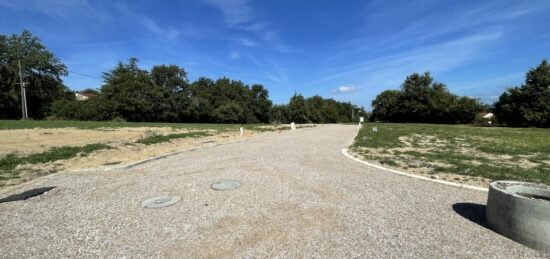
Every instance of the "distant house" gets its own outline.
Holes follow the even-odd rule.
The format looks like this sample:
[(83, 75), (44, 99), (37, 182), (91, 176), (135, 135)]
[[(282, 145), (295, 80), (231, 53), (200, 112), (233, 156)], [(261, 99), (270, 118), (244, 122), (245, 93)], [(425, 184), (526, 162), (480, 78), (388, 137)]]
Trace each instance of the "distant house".
[(484, 114), (483, 117), (485, 119), (489, 119), (489, 120), (493, 118), (494, 116), (494, 114), (492, 113), (486, 113), (488, 114)]
[(77, 101), (83, 101), (88, 99), (92, 96), (89, 94), (76, 92), (75, 95)]

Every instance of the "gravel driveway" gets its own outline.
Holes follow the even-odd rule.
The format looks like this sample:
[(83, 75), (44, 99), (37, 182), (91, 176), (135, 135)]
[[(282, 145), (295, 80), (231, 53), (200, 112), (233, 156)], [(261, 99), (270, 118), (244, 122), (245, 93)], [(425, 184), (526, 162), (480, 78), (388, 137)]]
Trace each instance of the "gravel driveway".
[[(470, 257), (531, 258), (543, 255), (499, 235), (484, 227), (483, 216), (487, 193), (433, 183), (380, 171), (350, 160), (341, 155), (340, 149), (348, 144), (356, 132), (356, 126), (328, 125), (294, 131), (266, 133), (249, 140), (194, 150), (144, 164), (131, 169), (105, 172), (61, 173), (41, 178), (26, 185), (21, 190), (45, 186), (58, 186), (51, 191), (25, 201), (0, 203), (0, 253), (2, 258), (115, 257), (322, 257), (331, 258), (354, 257)], [(140, 201), (160, 195), (180, 196), (182, 200), (171, 206), (158, 209), (140, 208)], [(209, 184), (225, 179), (235, 179), (242, 183), (239, 189), (227, 191), (213, 191)]]

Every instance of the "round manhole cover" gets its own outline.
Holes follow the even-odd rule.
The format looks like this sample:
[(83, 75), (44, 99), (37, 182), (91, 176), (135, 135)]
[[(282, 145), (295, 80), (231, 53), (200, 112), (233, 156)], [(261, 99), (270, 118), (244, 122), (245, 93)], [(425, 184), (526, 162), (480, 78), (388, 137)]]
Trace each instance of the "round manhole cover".
[(155, 197), (147, 199), (141, 202), (141, 207), (146, 208), (158, 208), (170, 206), (178, 202), (181, 198), (177, 196), (169, 197), (171, 196), (158, 196), (160, 197)]
[(239, 181), (233, 180), (224, 180), (212, 184), (211, 187), (212, 189), (217, 190), (231, 190), (239, 188), (241, 184)]

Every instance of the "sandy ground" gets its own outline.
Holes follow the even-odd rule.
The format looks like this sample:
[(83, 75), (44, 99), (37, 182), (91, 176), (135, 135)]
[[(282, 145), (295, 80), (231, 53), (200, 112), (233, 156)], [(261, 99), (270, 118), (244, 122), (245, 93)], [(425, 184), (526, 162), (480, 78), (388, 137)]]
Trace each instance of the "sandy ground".
[[(379, 170), (348, 159), (340, 153), (342, 147), (347, 147), (356, 133), (356, 126), (328, 125), (304, 130), (265, 133), (256, 137), (223, 145), (200, 148), (123, 170), (88, 172), (63, 172), (36, 179), (21, 186), (17, 192), (37, 187), (58, 186), (45, 194), (23, 201), (0, 203), (0, 235), (2, 242), (0, 253), (3, 258), (137, 258), (384, 258), (534, 258), (546, 256), (502, 236), (485, 227), (484, 216), (487, 193), (424, 181)], [(144, 209), (139, 205), (143, 200), (160, 195), (179, 196), (181, 201), (171, 206), (157, 209)], [(225, 178), (241, 181), (240, 189), (228, 191), (214, 191), (209, 185)]]
[(22, 169), (19, 177), (7, 180), (2, 180), (3, 188), (11, 186), (54, 172), (85, 169), (101, 166), (110, 166), (126, 164), (156, 156), (202, 146), (223, 143), (250, 138), (260, 133), (247, 130), (242, 138), (239, 132), (231, 132), (217, 133), (210, 131), (214, 135), (205, 137), (174, 139), (168, 142), (151, 145), (138, 144), (134, 142), (152, 131), (162, 135), (190, 132), (186, 130), (176, 130), (172, 128), (122, 128), (91, 130), (85, 130), (73, 128), (62, 128), (60, 129), (40, 129), (6, 130), (0, 131), (0, 156), (10, 153), (27, 154), (45, 151), (52, 147), (71, 146), (81, 146), (94, 143), (104, 143), (113, 148), (96, 151), (85, 156), (79, 156), (66, 160), (60, 160), (43, 164), (29, 164), (21, 165), (16, 169)]
[(166, 127), (166, 128), (129, 127), (127, 128), (110, 128), (91, 130), (72, 128), (44, 129), (34, 129), (4, 130), (0, 131), (0, 156), (9, 153), (16, 152), (22, 154), (41, 152), (53, 147), (70, 146), (83, 146), (87, 144), (102, 143), (117, 145), (125, 143), (133, 142), (146, 135), (148, 131), (153, 131), (163, 135), (170, 134), (188, 132), (188, 130), (180, 130)]

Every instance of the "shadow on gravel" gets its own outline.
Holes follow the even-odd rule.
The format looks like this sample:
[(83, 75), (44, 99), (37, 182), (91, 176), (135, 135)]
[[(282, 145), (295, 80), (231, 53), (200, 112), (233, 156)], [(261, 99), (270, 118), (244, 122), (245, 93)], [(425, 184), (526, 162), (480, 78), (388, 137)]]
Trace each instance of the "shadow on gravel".
[(471, 203), (456, 203), (452, 205), (453, 210), (460, 215), (465, 218), (477, 224), (486, 228), (489, 228), (486, 221), (485, 217), (486, 205)]
[(1, 199), (0, 198), (0, 203), (10, 202), (17, 201), (21, 201), (29, 199), (29, 198), (41, 195), (55, 188), (55, 186), (51, 187), (45, 187), (32, 189), (18, 194), (12, 195), (8, 197)]

